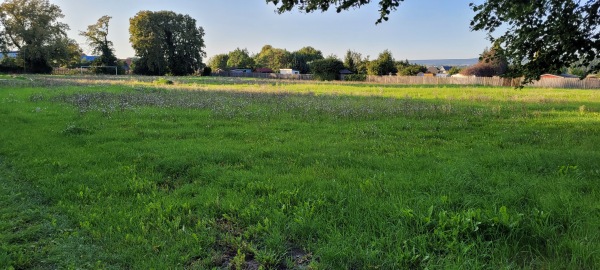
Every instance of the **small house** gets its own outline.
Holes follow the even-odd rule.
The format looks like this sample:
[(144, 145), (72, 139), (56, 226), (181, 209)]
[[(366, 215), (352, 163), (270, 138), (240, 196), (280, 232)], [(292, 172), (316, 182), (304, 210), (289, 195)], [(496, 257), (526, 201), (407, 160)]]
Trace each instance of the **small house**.
[(9, 51), (7, 52), (0, 52), (0, 59), (3, 59), (4, 57), (11, 58), (17, 58), (19, 52), (15, 51)]
[(431, 66), (427, 68), (427, 72), (426, 73), (436, 74), (440, 72), (437, 67)]
[(280, 74), (285, 74), (289, 75), (296, 74), (300, 74), (300, 71), (292, 69), (280, 69)]
[(339, 74), (342, 75), (350, 75), (355, 73), (347, 69), (343, 69), (339, 71)]
[(252, 69), (246, 68), (235, 68), (237, 69), (233, 69), (232, 68), (231, 73), (237, 73), (235, 74), (242, 73), (252, 73)]
[(452, 69), (452, 66), (440, 66), (439, 69), (440, 72), (446, 74)]
[(81, 62), (92, 62), (100, 56), (90, 56), (83, 54), (81, 57)]

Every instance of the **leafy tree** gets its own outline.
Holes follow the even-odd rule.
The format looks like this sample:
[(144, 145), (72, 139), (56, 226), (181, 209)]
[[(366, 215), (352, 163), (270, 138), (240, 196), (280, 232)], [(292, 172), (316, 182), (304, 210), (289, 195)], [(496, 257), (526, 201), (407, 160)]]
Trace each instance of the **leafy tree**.
[(372, 61), (368, 64), (368, 71), (367, 71), (369, 75), (388, 75), (397, 72), (394, 59), (390, 51), (386, 50), (380, 54), (376, 60)]
[(310, 46), (306, 46), (292, 53), (292, 68), (297, 70), (304, 74), (310, 73), (310, 63), (315, 60), (319, 60), (324, 59), (321, 51), (314, 48)]
[(212, 72), (212, 71), (211, 67), (207, 66), (203, 68), (201, 75), (204, 76), (210, 76)]
[(340, 70), (344, 69), (343, 63), (338, 59), (331, 57), (319, 60), (315, 60), (310, 63), (311, 70), (314, 75), (315, 79), (320, 80), (335, 80), (338, 76)]
[(355, 73), (360, 74), (367, 74), (367, 69), (368, 57), (367, 59), (363, 59), (361, 54), (360, 53), (349, 50), (348, 50), (344, 58), (344, 66), (349, 70)]
[(65, 60), (68, 56), (67, 50), (69, 41), (66, 37), (66, 31), (70, 29), (66, 24), (58, 22), (58, 19), (63, 18), (62, 10), (56, 5), (50, 4), (48, 0), (7, 0), (0, 5), (0, 25), (2, 28), (0, 32), (0, 45), (2, 45), (2, 51), (15, 50), (19, 51), (18, 57), (21, 61), (26, 72), (39, 73), (50, 73), (52, 70), (52, 64)]
[[(97, 23), (88, 26), (87, 31), (81, 31), (80, 35), (86, 38), (88, 44), (92, 49), (92, 54), (99, 54), (99, 58), (95, 59), (93, 65), (98, 66), (117, 66), (117, 58), (114, 53), (113, 43), (107, 39), (109, 28), (109, 24), (111, 17), (105, 15), (98, 19)], [(97, 69), (97, 72), (108, 73), (112, 73), (112, 71), (105, 69)]]
[(460, 73), (462, 69), (460, 67), (454, 66), (448, 71), (449, 76), (450, 75), (460, 74), (458, 73)]
[(409, 64), (411, 65), (404, 66), (401, 68), (399, 68), (398, 73), (399, 76), (414, 76), (421, 72), (426, 72), (427, 70), (428, 69), (424, 66), (415, 64)]
[(54, 55), (61, 56), (53, 60), (52, 66), (57, 67), (63, 67), (74, 68), (79, 66), (81, 61), (81, 56), (83, 52), (81, 48), (75, 40), (65, 37), (58, 42), (54, 45), (52, 50)]
[(209, 59), (208, 64), (208, 65), (211, 69), (216, 71), (217, 69), (226, 70), (227, 68), (227, 63), (229, 58), (228, 54), (217, 54), (219, 55), (215, 55)]
[(247, 49), (241, 49), (237, 48), (236, 50), (229, 52), (228, 56), (227, 65), (228, 68), (253, 68), (255, 63), (254, 62), (253, 58), (249, 55), (249, 53)]
[(498, 55), (498, 49), (493, 47), (490, 51), (486, 48), (481, 55), (478, 63), (472, 66), (468, 67), (464, 69), (460, 72), (462, 75), (482, 77), (488, 77), (499, 76), (504, 75), (508, 68), (507, 62), (502, 55)]
[(265, 45), (261, 50), (261, 52), (255, 56), (255, 63), (256, 67), (269, 68), (277, 73), (281, 68), (287, 68), (291, 67), (292, 55), (291, 53), (284, 49), (280, 49), (274, 48), (270, 45)]
[[(507, 59), (511, 69), (504, 75), (511, 77), (525, 77), (524, 83), (539, 79), (541, 74), (558, 72), (561, 68), (570, 66), (580, 60), (586, 68), (584, 75), (600, 71), (600, 64), (592, 62), (600, 51), (600, 1), (560, 0), (519, 1), (509, 0), (486, 0), (479, 4), (470, 4), (475, 14), (471, 22), (471, 29), (478, 31), (486, 31), (491, 42), (503, 49), (496, 54)], [(297, 7), (302, 11), (309, 12), (318, 10), (327, 11), (332, 5), (339, 12), (353, 8), (358, 8), (372, 2), (371, 0), (266, 0), (275, 5), (279, 13), (290, 11)], [(380, 16), (377, 23), (387, 20), (390, 12), (396, 9), (403, 0), (378, 0)], [(498, 37), (494, 37), (497, 31), (503, 31)]]
[(402, 69), (411, 65), (408, 60), (407, 58), (406, 60), (402, 61), (396, 61), (395, 64), (397, 70), (398, 68), (398, 70)]
[[(344, 58), (344, 64), (345, 68), (355, 73), (356, 73), (356, 61), (354, 57), (353, 56), (353, 52), (350, 50), (348, 50)], [(359, 53), (355, 53), (358, 54), (360, 58), (360, 54)]]
[[(501, 49), (497, 55), (507, 58), (511, 67), (507, 75), (513, 77), (524, 76), (526, 82), (539, 79), (540, 75), (546, 73), (558, 73), (562, 67), (567, 67), (576, 62), (581, 61), (584, 66), (588, 66), (586, 73), (600, 70), (600, 65), (592, 63), (600, 50), (600, 1), (553, 0), (531, 1), (489, 0), (479, 5), (471, 4), (473, 10), (477, 13), (471, 23), (472, 29), (486, 31), (494, 44)], [(491, 35), (501, 28), (507, 30), (497, 38)]]
[[(290, 11), (297, 6), (301, 11), (308, 12), (312, 12), (318, 10), (327, 11), (333, 4), (335, 7), (337, 12), (339, 12), (353, 8), (358, 8), (371, 2), (370, 0), (266, 0), (267, 3), (272, 3), (276, 6), (279, 13)], [(388, 15), (400, 5), (403, 0), (379, 0), (379, 7), (380, 17), (377, 21), (377, 23), (388, 20)]]
[(397, 75), (402, 76), (414, 76), (421, 72), (426, 72), (427, 70), (428, 69), (424, 66), (415, 64), (411, 64), (407, 59), (403, 61), (399, 61), (395, 63), (395, 66), (397, 70)]
[(130, 41), (134, 50), (139, 58), (136, 62), (134, 73), (150, 75), (162, 75), (166, 74), (179, 75), (186, 75), (194, 73), (203, 67), (202, 58), (207, 54), (202, 50), (205, 46), (204, 41), (204, 28), (196, 26), (196, 20), (188, 15), (179, 14), (169, 11), (160, 11), (156, 12), (148, 11), (140, 11), (134, 17), (130, 19)]

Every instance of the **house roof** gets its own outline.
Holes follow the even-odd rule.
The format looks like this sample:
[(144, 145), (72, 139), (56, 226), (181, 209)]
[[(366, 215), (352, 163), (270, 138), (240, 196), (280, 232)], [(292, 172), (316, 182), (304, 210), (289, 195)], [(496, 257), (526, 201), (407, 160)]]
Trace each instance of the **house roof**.
[(347, 69), (342, 69), (344, 70), (340, 70), (339, 73), (342, 74), (346, 75), (347, 74), (353, 74), (355, 73)]
[(17, 51), (8, 51), (6, 52), (0, 52), (0, 59), (4, 58), (5, 56), (11, 58), (16, 58), (19, 52)]
[(438, 73), (439, 71), (437, 67), (434, 67), (432, 66), (427, 68), (427, 72), (432, 73)]
[(449, 71), (452, 67), (453, 66), (449, 66), (445, 65), (446, 66), (441, 66), (440, 69), (447, 71)]
[(81, 58), (82, 61), (92, 62), (93, 61), (100, 56), (91, 56), (83, 55)]

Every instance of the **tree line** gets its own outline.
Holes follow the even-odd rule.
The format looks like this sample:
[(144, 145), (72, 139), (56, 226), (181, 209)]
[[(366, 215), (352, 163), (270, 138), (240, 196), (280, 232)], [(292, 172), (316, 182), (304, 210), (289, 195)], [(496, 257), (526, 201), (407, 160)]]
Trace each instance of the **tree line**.
[[(21, 71), (29, 73), (51, 73), (54, 67), (76, 67), (80, 65), (83, 51), (77, 42), (67, 36), (68, 25), (57, 20), (64, 17), (61, 9), (47, 0), (6, 0), (0, 7), (0, 48), (4, 56), (0, 63), (0, 67), (5, 71)], [(149, 75), (186, 75), (195, 73), (203, 67), (202, 58), (206, 57), (203, 28), (196, 26), (196, 20), (189, 16), (167, 11), (140, 11), (130, 19), (130, 41), (137, 57), (132, 67), (134, 73)], [(86, 30), (79, 33), (91, 48), (93, 53), (99, 55), (90, 64), (98, 72), (115, 72), (100, 67), (117, 67), (122, 74), (124, 64), (116, 59), (112, 41), (108, 40), (108, 36), (111, 17), (104, 15), (96, 23), (88, 26)], [(16, 57), (8, 57), (8, 51), (16, 51)]]
[(352, 50), (348, 50), (342, 60), (335, 55), (324, 57), (322, 52), (310, 46), (303, 47), (297, 51), (291, 52), (285, 49), (279, 48), (275, 48), (270, 45), (264, 45), (259, 53), (253, 54), (249, 53), (247, 49), (242, 49), (238, 48), (230, 52), (216, 55), (210, 58), (207, 64), (213, 72), (221, 70), (224, 71), (235, 69), (251, 69), (257, 72), (278, 72), (282, 69), (293, 69), (298, 71), (302, 74), (306, 74), (311, 73), (319, 76), (324, 75), (328, 78), (333, 74), (337, 74), (341, 70), (346, 69), (354, 74), (371, 75), (385, 75), (394, 74), (409, 76), (418, 74), (420, 72), (426, 72), (426, 67), (421, 65), (411, 64), (408, 60), (400, 61), (396, 61), (389, 50), (384, 50), (376, 59), (370, 60), (368, 56), (364, 57), (361, 53)]

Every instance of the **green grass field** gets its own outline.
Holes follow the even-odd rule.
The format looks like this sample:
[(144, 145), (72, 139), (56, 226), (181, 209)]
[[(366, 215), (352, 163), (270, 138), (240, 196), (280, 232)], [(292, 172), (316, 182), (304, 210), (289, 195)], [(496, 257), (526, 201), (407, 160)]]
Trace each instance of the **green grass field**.
[(1, 77), (0, 87), (0, 268), (14, 269), (128, 269), (580, 269), (599, 269), (600, 261), (600, 91), (522, 88), (443, 87), (291, 82), (218, 78), (171, 78), (173, 86), (155, 78), (122, 77), (117, 80), (99, 80), (74, 77)]

